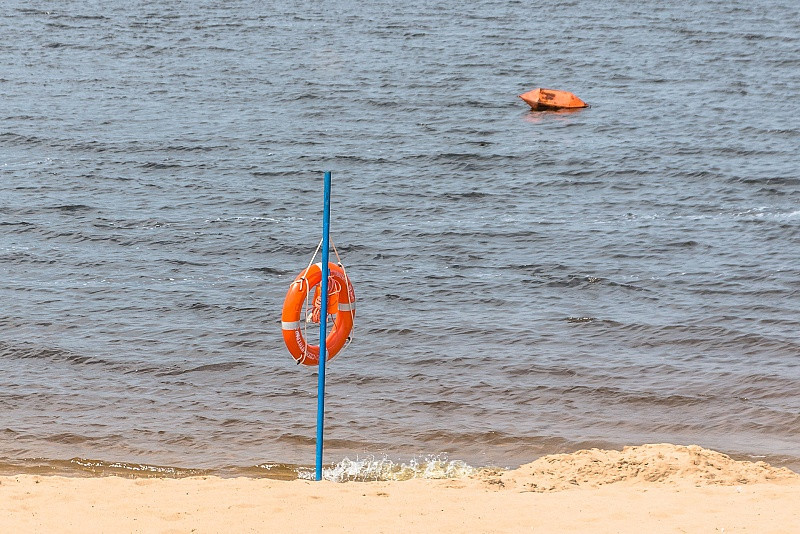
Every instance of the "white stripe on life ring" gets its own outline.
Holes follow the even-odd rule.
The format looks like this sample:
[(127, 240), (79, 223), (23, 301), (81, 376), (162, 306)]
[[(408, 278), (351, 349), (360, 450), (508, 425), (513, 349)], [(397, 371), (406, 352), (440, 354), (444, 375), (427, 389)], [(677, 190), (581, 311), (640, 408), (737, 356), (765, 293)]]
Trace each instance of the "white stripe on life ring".
[(338, 304), (338, 310), (341, 311), (355, 311), (355, 303), (345, 303), (341, 302), (339, 303)]
[(296, 330), (300, 329), (300, 321), (288, 322), (283, 322), (282, 320), (282, 330)]

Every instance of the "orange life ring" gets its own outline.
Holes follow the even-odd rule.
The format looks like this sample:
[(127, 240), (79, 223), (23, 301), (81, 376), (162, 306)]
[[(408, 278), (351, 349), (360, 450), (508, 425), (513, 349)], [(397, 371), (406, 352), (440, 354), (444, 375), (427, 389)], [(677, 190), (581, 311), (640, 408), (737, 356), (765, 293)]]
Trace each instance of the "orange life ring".
[[(307, 342), (303, 335), (303, 324), (307, 319), (301, 315), (309, 292), (321, 283), (322, 277), (322, 263), (317, 263), (301, 271), (289, 287), (282, 309), (282, 331), (285, 344), (295, 361), (308, 366), (318, 365), (320, 348)], [(327, 361), (331, 360), (344, 346), (352, 330), (355, 313), (355, 296), (353, 288), (343, 268), (333, 263), (329, 263), (329, 287), (338, 288), (338, 294), (329, 298), (328, 313), (336, 315), (332, 329), (326, 338)]]

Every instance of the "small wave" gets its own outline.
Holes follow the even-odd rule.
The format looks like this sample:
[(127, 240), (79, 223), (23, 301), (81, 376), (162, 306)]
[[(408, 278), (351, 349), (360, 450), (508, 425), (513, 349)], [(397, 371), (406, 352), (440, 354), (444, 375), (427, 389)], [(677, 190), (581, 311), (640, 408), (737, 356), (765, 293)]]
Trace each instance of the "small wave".
[[(50, 460), (42, 458), (14, 459), (0, 458), (0, 474), (11, 475), (26, 474), (98, 477), (114, 476), (128, 478), (180, 478), (204, 476), (267, 478), (277, 480), (314, 480), (316, 471), (312, 466), (269, 462), (247, 467), (231, 466), (208, 469), (192, 468), (129, 462), (100, 460), (76, 457), (69, 460)], [(450, 460), (437, 456), (431, 456), (421, 460), (413, 459), (406, 463), (397, 463), (386, 458), (377, 459), (373, 457), (353, 460), (346, 458), (334, 465), (323, 469), (323, 479), (336, 482), (397, 481), (416, 479), (452, 479), (469, 477), (479, 471), (460, 460)]]
[(179, 169), (183, 167), (181, 164), (175, 163), (148, 162), (147, 163), (141, 164), (140, 167), (146, 169), (166, 170), (169, 169)]
[(182, 369), (159, 373), (157, 376), (176, 376), (190, 373), (207, 372), (225, 372), (247, 364), (246, 362), (238, 361), (233, 361), (229, 362), (225, 362), (203, 365), (189, 369)]
[(42, 137), (19, 134), (12, 132), (5, 132), (0, 135), (0, 141), (4, 144), (8, 143), (14, 146), (19, 146), (38, 145), (47, 144), (49, 140)]
[(163, 150), (169, 152), (175, 151), (176, 152), (208, 152), (227, 148), (223, 145), (188, 145), (170, 145), (166, 146)]
[(65, 468), (71, 467), (77, 471), (88, 475), (99, 476), (120, 476), (130, 478), (181, 478), (209, 474), (208, 470), (179, 468), (175, 467), (119, 462), (109, 462), (79, 458), (69, 459), (69, 465), (60, 467)]
[(95, 209), (90, 206), (82, 204), (70, 204), (66, 205), (51, 206), (50, 210), (68, 213), (78, 212), (91, 211)]
[(48, 439), (53, 442), (65, 444), (79, 444), (88, 442), (92, 440), (92, 438), (85, 436), (73, 433), (60, 433), (62, 434), (51, 435)]
[(259, 268), (253, 268), (252, 270), (263, 274), (270, 275), (275, 275), (282, 276), (290, 273), (289, 271), (282, 269), (267, 267), (261, 267)]
[(468, 191), (470, 192), (452, 193), (446, 193), (441, 196), (444, 200), (476, 199), (492, 196), (488, 193), (477, 191)]
[(569, 323), (587, 323), (595, 321), (596, 317), (569, 317), (565, 319)]
[(37, 347), (29, 344), (12, 344), (4, 342), (0, 342), (0, 357), (4, 358), (25, 359), (37, 359), (48, 360), (56, 362), (66, 362), (75, 365), (99, 365), (111, 368), (117, 368), (117, 365), (108, 360), (91, 356), (82, 355), (58, 348)]
[[(407, 463), (397, 463), (385, 458), (379, 459), (371, 458), (351, 460), (346, 458), (330, 468), (323, 469), (322, 478), (335, 482), (362, 481), (398, 481), (414, 479), (451, 479), (468, 477), (474, 473), (476, 469), (459, 460), (449, 460), (434, 455), (421, 460), (413, 459)], [(310, 480), (314, 478), (315, 472), (309, 468), (298, 468), (298, 478)]]

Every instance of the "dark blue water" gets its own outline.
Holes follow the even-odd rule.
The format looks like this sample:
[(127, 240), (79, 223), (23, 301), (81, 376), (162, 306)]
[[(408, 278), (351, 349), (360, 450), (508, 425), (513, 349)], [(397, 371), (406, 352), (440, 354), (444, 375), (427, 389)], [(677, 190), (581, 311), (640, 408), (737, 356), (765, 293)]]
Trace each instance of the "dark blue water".
[[(800, 5), (790, 0), (687, 2), (574, 2), (557, 6), (544, 2), (255, 2), (4, 2), (0, 26), (0, 460), (62, 461), (73, 457), (214, 469), (267, 463), (310, 464), (314, 456), (316, 372), (294, 364), (281, 339), (280, 310), (290, 282), (309, 261), (321, 233), (322, 171), (333, 170), (333, 237), (359, 297), (354, 342), (328, 366), (326, 462), (359, 456), (404, 460), (442, 454), (476, 465), (514, 465), (548, 452), (662, 441), (697, 444), (798, 469), (800, 457)], [(592, 106), (569, 114), (530, 112), (517, 95), (538, 86), (571, 90)]]

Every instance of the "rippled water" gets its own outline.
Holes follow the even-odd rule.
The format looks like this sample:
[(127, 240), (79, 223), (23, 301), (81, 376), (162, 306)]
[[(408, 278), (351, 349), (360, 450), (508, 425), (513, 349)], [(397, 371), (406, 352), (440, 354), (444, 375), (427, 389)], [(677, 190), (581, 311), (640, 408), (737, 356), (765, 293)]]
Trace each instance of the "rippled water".
[[(333, 236), (360, 298), (354, 342), (328, 366), (326, 461), (371, 457), (404, 461), (441, 454), (476, 465), (515, 465), (547, 452), (658, 441), (693, 443), (800, 469), (800, 15), (794, 0), (683, 2), (626, 1), (562, 3), (557, 17), (547, 2), (288, 2), (279, 7), (259, 2), (11, 2), (0, 13), (0, 359), (0, 462), (9, 467), (82, 458), (215, 470), (313, 462), (317, 384), (314, 369), (295, 366), (281, 340), (280, 310), (289, 282), (307, 264), (320, 236), (322, 170), (333, 170)], [(539, 86), (572, 90), (592, 106), (576, 113), (532, 113), (515, 95)]]

